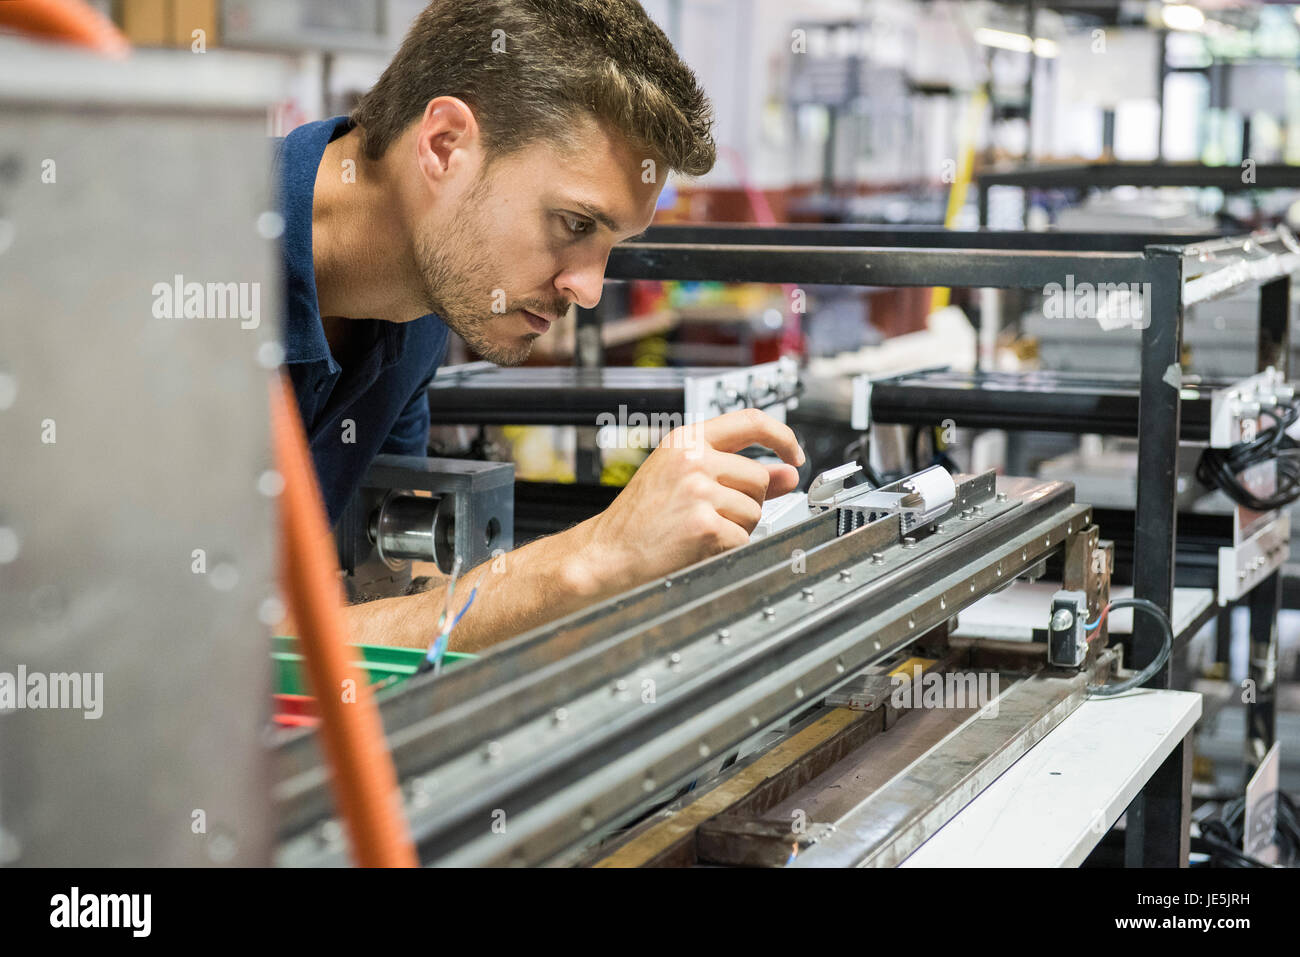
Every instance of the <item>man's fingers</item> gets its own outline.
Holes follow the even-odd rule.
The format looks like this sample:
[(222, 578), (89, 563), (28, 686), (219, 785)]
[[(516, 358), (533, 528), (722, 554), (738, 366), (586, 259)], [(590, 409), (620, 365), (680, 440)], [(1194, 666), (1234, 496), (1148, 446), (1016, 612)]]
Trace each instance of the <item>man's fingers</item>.
[(717, 513), (738, 526), (748, 534), (752, 532), (761, 518), (761, 504), (748, 495), (726, 486), (718, 485), (710, 499)]
[(790, 465), (778, 464), (769, 464), (762, 466), (769, 471), (769, 478), (766, 499), (775, 498), (793, 491), (798, 487), (800, 477), (798, 471)]
[(767, 497), (770, 480), (770, 471), (765, 465), (739, 455), (730, 453), (717, 453), (716, 479), (720, 484), (744, 493), (760, 504)]
[(727, 413), (691, 426), (697, 431), (697, 435), (715, 449), (724, 452), (737, 452), (751, 445), (760, 445), (773, 450), (786, 462), (796, 467), (804, 463), (804, 455), (792, 430), (786, 425), (757, 409), (744, 409)]

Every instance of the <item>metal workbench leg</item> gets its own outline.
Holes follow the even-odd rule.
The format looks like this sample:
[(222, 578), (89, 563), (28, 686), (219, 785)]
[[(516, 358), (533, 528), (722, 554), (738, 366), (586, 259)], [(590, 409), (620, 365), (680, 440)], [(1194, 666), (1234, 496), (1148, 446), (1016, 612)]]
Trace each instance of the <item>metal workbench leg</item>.
[(1217, 677), (1227, 681), (1230, 675), (1231, 659), (1231, 649), (1233, 633), (1233, 610), (1236, 606), (1234, 602), (1219, 608), (1216, 614), (1216, 645), (1215, 664), (1218, 672)]
[(1289, 378), (1290, 372), (1290, 326), (1289, 322), (1290, 276), (1271, 281), (1260, 287), (1257, 370), (1262, 371), (1270, 366), (1281, 371)]
[[(1155, 246), (1146, 251), (1153, 267), (1147, 328), (1143, 329), (1138, 427), (1139, 440), (1135, 527), (1134, 595), (1159, 605), (1167, 614), (1171, 613), (1176, 527), (1176, 479), (1180, 408), (1182, 318), (1182, 257), (1178, 251)], [(1149, 615), (1136, 614), (1129, 668), (1143, 668), (1156, 658), (1163, 643), (1163, 631)], [(1147, 683), (1146, 687), (1169, 687), (1168, 663)]]
[(1252, 777), (1275, 739), (1276, 721), (1275, 705), (1277, 662), (1277, 623), (1281, 596), (1280, 571), (1276, 571), (1250, 591), (1249, 599), (1250, 627), (1249, 664), (1249, 683), (1246, 688), (1246, 736), (1244, 762), (1246, 783)]
[[(574, 357), (574, 366), (581, 368), (601, 368), (604, 364), (603, 344), (601, 333), (601, 318), (597, 310), (576, 307), (576, 323)], [(580, 484), (599, 484), (602, 470), (601, 451), (597, 443), (597, 430), (594, 424), (590, 427), (579, 426), (576, 430), (575, 461), (575, 479)]]
[(1125, 867), (1187, 867), (1190, 842), (1191, 782), (1193, 758), (1192, 737), (1190, 732), (1174, 749), (1128, 807), (1126, 814), (1125, 853)]
[[(1249, 781), (1275, 739), (1275, 704), (1277, 660), (1277, 622), (1281, 601), (1281, 572), (1277, 571), (1255, 587), (1249, 595), (1250, 633), (1248, 674), (1249, 684), (1244, 688), (1247, 713), (1244, 758), (1245, 782)], [(1283, 277), (1264, 284), (1260, 289), (1257, 368), (1261, 371), (1271, 366), (1289, 377), (1290, 368), (1290, 277)]]

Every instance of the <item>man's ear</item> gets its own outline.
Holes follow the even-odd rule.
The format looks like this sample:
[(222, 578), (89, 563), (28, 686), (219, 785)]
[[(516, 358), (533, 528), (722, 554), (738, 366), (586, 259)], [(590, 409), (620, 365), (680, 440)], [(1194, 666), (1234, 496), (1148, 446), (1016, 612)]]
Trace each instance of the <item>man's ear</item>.
[(480, 146), (479, 128), (473, 110), (459, 98), (443, 96), (430, 100), (417, 126), (415, 141), (417, 164), (426, 181), (432, 184), (441, 183), (461, 169), (463, 165), (476, 159)]

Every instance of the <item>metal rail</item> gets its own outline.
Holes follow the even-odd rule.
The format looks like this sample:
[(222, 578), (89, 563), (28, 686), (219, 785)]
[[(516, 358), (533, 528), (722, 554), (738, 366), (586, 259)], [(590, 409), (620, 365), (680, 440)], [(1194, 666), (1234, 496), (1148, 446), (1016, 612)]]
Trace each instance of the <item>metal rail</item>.
[[(1194, 243), (1152, 235), (1120, 240), (1092, 235), (991, 231), (872, 230), (864, 227), (663, 227), (647, 233), (648, 241), (614, 247), (606, 274), (611, 279), (699, 280), (1028, 289), (1043, 291), (1053, 283), (1146, 284), (1137, 430), (1140, 437), (1135, 539), (1135, 594), (1171, 612), (1176, 528), (1176, 457), (1181, 416), (1181, 351), (1185, 306), (1252, 288), (1260, 288), (1260, 370), (1270, 364), (1288, 373), (1290, 275), (1300, 263), (1296, 241), (1284, 228), (1224, 239), (1200, 237)], [(1274, 737), (1271, 700), (1276, 649), (1276, 616), (1252, 629), (1260, 663), (1251, 673), (1268, 689), (1250, 709), (1247, 772)], [(1176, 822), (1159, 814), (1131, 833), (1145, 850), (1130, 853), (1130, 861), (1159, 858)], [(1156, 655), (1162, 638), (1154, 621), (1136, 622), (1131, 665), (1141, 668)], [(1277, 605), (1278, 575), (1259, 586), (1265, 590), (1252, 604), (1263, 620)], [(1169, 803), (1151, 786), (1134, 803), (1139, 818), (1149, 798), (1157, 808)], [(1150, 682), (1153, 687), (1169, 687), (1168, 666)], [(1274, 170), (1258, 182), (1269, 186)]]
[[(624, 820), (650, 797), (691, 779), (710, 759), (807, 706), (845, 676), (895, 651), (1042, 559), (1089, 519), (1091, 508), (1073, 504), (1070, 485), (1013, 479), (998, 497), (990, 473), (962, 481), (950, 517), (903, 539), (895, 516), (836, 538), (832, 512), (795, 526), (753, 547), (699, 565), (508, 643), (487, 661), (429, 681), (413, 681), (380, 703), (399, 772), (408, 782), (409, 814), (422, 859), (451, 864), (543, 863)], [(310, 737), (297, 736), (278, 749), (285, 863), (318, 863), (342, 852), (303, 830), (329, 813), (330, 805)]]

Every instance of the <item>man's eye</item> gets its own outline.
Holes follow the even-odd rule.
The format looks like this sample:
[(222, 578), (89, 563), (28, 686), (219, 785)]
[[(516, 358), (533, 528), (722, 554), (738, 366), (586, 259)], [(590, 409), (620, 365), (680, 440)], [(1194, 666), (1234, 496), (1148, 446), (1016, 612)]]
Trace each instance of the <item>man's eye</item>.
[(565, 215), (563, 218), (566, 226), (573, 235), (583, 235), (590, 231), (592, 224), (590, 220), (582, 219)]

